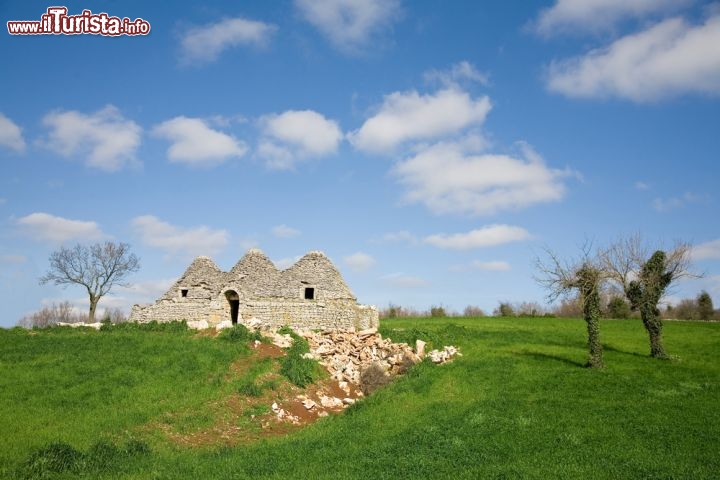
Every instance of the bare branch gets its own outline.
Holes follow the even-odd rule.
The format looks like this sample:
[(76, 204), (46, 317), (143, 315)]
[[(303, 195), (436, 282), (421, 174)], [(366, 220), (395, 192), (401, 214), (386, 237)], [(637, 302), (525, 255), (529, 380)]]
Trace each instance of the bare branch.
[(39, 280), (41, 284), (51, 283), (63, 286), (74, 284), (84, 286), (90, 298), (90, 317), (92, 321), (97, 302), (115, 286), (127, 286), (126, 277), (139, 269), (139, 259), (131, 253), (129, 245), (124, 243), (105, 242), (86, 246), (78, 244), (71, 248), (63, 247), (51, 254), (49, 271)]

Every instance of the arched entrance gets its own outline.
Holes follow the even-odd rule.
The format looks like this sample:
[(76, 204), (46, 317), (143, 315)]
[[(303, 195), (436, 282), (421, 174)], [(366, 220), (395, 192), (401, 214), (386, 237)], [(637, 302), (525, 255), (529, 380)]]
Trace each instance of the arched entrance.
[(232, 324), (238, 324), (239, 302), (239, 296), (237, 292), (233, 290), (229, 290), (224, 293), (230, 305), (230, 315)]

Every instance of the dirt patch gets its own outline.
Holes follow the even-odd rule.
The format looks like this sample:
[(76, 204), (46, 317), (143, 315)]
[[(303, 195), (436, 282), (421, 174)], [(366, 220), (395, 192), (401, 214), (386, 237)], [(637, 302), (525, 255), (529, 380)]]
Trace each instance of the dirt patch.
[[(256, 378), (257, 384), (272, 384), (273, 388), (264, 389), (260, 396), (252, 397), (234, 393), (223, 399), (207, 405), (201, 414), (210, 415), (214, 418), (211, 425), (184, 432), (174, 426), (174, 415), (169, 415), (160, 421), (147, 426), (147, 430), (160, 430), (168, 439), (182, 446), (201, 447), (221, 445), (230, 446), (245, 444), (270, 436), (284, 435), (332, 414), (339, 412), (363, 396), (358, 385), (326, 378), (304, 389), (294, 386), (278, 373), (279, 366), (275, 364), (272, 369)], [(225, 378), (229, 381), (240, 379), (252, 366), (267, 358), (277, 359), (287, 355), (284, 349), (272, 344), (252, 342), (250, 346), (253, 354), (238, 359), (232, 363)]]

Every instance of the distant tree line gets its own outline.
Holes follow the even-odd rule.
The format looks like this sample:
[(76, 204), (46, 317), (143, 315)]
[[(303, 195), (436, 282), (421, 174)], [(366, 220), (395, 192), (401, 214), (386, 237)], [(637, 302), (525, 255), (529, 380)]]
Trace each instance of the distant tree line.
[[(41, 328), (53, 326), (59, 323), (90, 323), (87, 312), (77, 310), (69, 301), (64, 301), (46, 306), (35, 312), (24, 316), (18, 321), (18, 325), (27, 328)], [(105, 309), (99, 317), (99, 321), (117, 323), (122, 323), (128, 320), (123, 310), (119, 308), (112, 308), (110, 309)]]

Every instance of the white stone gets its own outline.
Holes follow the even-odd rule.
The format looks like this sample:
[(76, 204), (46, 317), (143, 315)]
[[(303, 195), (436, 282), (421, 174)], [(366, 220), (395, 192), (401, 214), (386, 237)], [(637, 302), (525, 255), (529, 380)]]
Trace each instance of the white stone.
[(320, 399), (320, 401), (321, 405), (326, 408), (335, 408), (342, 407), (343, 403), (341, 399), (335, 397), (323, 396)]
[(207, 321), (203, 320), (199, 320), (195, 321), (187, 321), (187, 324), (188, 328), (198, 330), (203, 330), (209, 328), (209, 325)]
[(418, 339), (416, 341), (416, 355), (421, 358), (424, 357), (425, 353), (425, 348), (426, 344), (427, 343), (422, 340)]
[(215, 328), (218, 331), (228, 328), (232, 328), (233, 325), (231, 320), (226, 320), (217, 324)]

